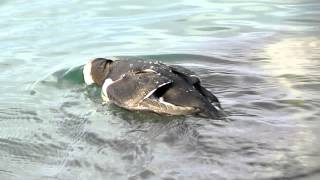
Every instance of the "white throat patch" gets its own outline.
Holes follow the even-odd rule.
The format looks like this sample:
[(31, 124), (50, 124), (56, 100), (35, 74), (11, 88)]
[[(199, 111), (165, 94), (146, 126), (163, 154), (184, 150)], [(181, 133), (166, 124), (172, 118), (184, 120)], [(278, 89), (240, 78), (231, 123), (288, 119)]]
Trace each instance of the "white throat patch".
[(89, 62), (84, 66), (83, 71), (84, 80), (87, 85), (90, 85), (95, 83), (92, 77), (91, 72), (92, 63), (91, 61)]
[(104, 82), (103, 86), (102, 87), (102, 92), (101, 90), (102, 94), (101, 93), (103, 100), (107, 102), (108, 100), (109, 102), (108, 93), (107, 95), (107, 90), (108, 86), (112, 84), (114, 82), (111, 78), (107, 78)]

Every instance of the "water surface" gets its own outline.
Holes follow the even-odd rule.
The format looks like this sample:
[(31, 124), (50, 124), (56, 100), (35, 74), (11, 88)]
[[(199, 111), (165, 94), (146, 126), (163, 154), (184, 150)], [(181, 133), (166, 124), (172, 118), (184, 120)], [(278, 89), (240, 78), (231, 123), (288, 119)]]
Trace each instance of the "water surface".
[[(161, 1), (104, 1), (100, 0), (46, 1), (2, 0), (0, 4), (0, 84), (0, 179), (6, 180), (27, 179), (33, 180), (54, 179), (68, 180), (81, 179), (160, 179), (164, 180), (183, 179), (246, 179), (320, 179), (320, 135), (319, 131), (320, 83), (320, 35), (320, 3), (314, 0), (258, 1), (223, 0), (219, 1), (200, 0)], [(196, 72), (206, 87), (216, 94), (228, 114), (225, 121), (211, 120), (195, 117), (165, 117), (150, 113), (130, 112), (112, 105), (102, 106), (98, 88), (84, 86), (79, 66), (93, 58), (111, 56), (121, 58), (140, 58), (185, 66)]]

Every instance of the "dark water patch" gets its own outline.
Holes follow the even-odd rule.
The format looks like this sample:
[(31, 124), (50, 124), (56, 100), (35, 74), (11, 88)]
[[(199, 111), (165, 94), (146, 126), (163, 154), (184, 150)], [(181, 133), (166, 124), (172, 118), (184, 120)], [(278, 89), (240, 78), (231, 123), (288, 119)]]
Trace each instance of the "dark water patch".
[(223, 27), (200, 27), (196, 28), (197, 30), (204, 31), (217, 31), (228, 30), (231, 28)]
[(306, 91), (306, 90), (311, 91), (320, 91), (320, 83), (316, 83), (316, 82), (314, 83), (307, 82), (303, 83), (300, 83), (293, 86), (293, 88)]
[(156, 177), (156, 174), (150, 170), (145, 170), (143, 171), (138, 174), (134, 176), (129, 177), (128, 179), (131, 180), (146, 179), (148, 179)]
[(282, 105), (275, 102), (267, 102), (263, 101), (265, 102), (252, 102), (252, 108), (262, 109), (263, 110), (267, 110), (271, 111), (280, 110), (286, 107), (284, 106), (282, 106)]
[(64, 148), (66, 147), (61, 147), (58, 145), (53, 144), (31, 143), (32, 142), (27, 143), (22, 141), (18, 139), (14, 139), (10, 140), (0, 138), (0, 142), (2, 147), (1, 150), (4, 156), (9, 157), (13, 159), (18, 162), (22, 162), (27, 163), (27, 161), (30, 163), (36, 162), (39, 163), (48, 163), (53, 160), (57, 157), (59, 156), (59, 151), (66, 149)]
[(98, 135), (92, 132), (86, 132), (83, 138), (83, 140), (89, 144), (100, 147), (101, 146), (106, 145), (108, 141), (106, 139), (99, 137), (98, 136)]
[(288, 19), (286, 20), (289, 21), (303, 24), (318, 23), (320, 22), (319, 20), (312, 18), (307, 19), (309, 18), (302, 18), (304, 19), (297, 17), (296, 18)]
[(87, 124), (87, 120), (86, 115), (77, 114), (70, 112), (69, 112), (68, 108), (73, 107), (73, 106), (79, 104), (76, 102), (67, 102), (62, 104), (57, 114), (54, 115), (57, 120), (57, 122), (56, 122), (60, 128), (59, 127), (60, 132), (64, 135), (68, 135), (69, 136), (73, 138), (71, 139), (76, 139), (81, 138), (82, 135), (83, 137), (85, 125)]
[(23, 121), (41, 123), (43, 122), (43, 118), (42, 120), (38, 115), (36, 111), (32, 110), (26, 110), (22, 108), (18, 107), (8, 107), (10, 108), (2, 109), (0, 107), (0, 121), (11, 121), (9, 120)]
[(12, 171), (4, 170), (0, 169), (0, 177), (10, 180), (11, 179), (15, 179), (20, 178)]
[(286, 174), (286, 175), (279, 177), (275, 177), (271, 179), (278, 180), (282, 179), (285, 180), (293, 180), (291, 179), (295, 180), (308, 179), (315, 179), (319, 176), (320, 172), (320, 170), (318, 169), (314, 169), (314, 170), (303, 172), (294, 172), (294, 175), (290, 175)]
[(287, 106), (289, 109), (289, 107), (302, 109), (310, 111), (314, 109), (314, 107), (318, 106), (317, 105), (317, 102), (315, 102), (312, 100), (305, 99), (301, 98), (302, 99), (282, 99), (275, 101), (279, 104), (281, 104)]

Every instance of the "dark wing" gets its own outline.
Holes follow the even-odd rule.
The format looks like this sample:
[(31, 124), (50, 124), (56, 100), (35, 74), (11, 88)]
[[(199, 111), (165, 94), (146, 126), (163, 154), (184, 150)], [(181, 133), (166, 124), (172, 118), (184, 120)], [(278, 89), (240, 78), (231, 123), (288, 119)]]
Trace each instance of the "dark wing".
[(210, 103), (214, 103), (220, 106), (220, 104), (216, 96), (215, 96), (209, 91), (201, 85), (199, 77), (192, 71), (181, 66), (177, 65), (170, 65), (172, 72), (178, 75), (184, 79), (188, 82), (192, 84), (203, 96), (207, 98)]
[(165, 85), (172, 83), (172, 81), (165, 77), (161, 76), (153, 71), (140, 71), (138, 72), (130, 72), (123, 75), (122, 78), (116, 81), (109, 86), (108, 87), (107, 92), (109, 99), (118, 105), (122, 107), (128, 107), (135, 106), (143, 100), (147, 98), (153, 94), (157, 89)]
[(202, 86), (201, 86), (200, 82), (194, 85), (197, 90), (204, 96), (208, 99), (210, 103), (212, 103), (217, 106), (221, 109), (220, 103), (218, 99), (218, 98), (205, 88)]
[(188, 69), (178, 65), (170, 65), (169, 67), (171, 68), (172, 72), (176, 74), (181, 76), (190, 83), (192, 84), (196, 84), (196, 83), (200, 82), (200, 80), (194, 72)]

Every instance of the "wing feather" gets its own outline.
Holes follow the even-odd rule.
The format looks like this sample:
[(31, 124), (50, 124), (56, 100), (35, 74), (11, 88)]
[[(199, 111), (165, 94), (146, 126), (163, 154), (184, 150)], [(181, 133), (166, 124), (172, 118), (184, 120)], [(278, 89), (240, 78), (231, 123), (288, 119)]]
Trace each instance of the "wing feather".
[(220, 107), (220, 103), (216, 96), (212, 94), (212, 93), (202, 86), (199, 77), (194, 72), (181, 66), (177, 65), (170, 65), (170, 67), (174, 73), (175, 73), (183, 78), (188, 82), (192, 84), (203, 96), (207, 98), (210, 103), (213, 103)]
[(140, 72), (129, 72), (125, 74), (118, 80), (108, 86), (107, 90), (107, 94), (110, 100), (122, 107), (130, 107), (135, 106), (145, 99), (152, 95), (152, 93), (162, 86), (173, 82), (171, 80), (156, 73), (151, 71), (142, 71)]

